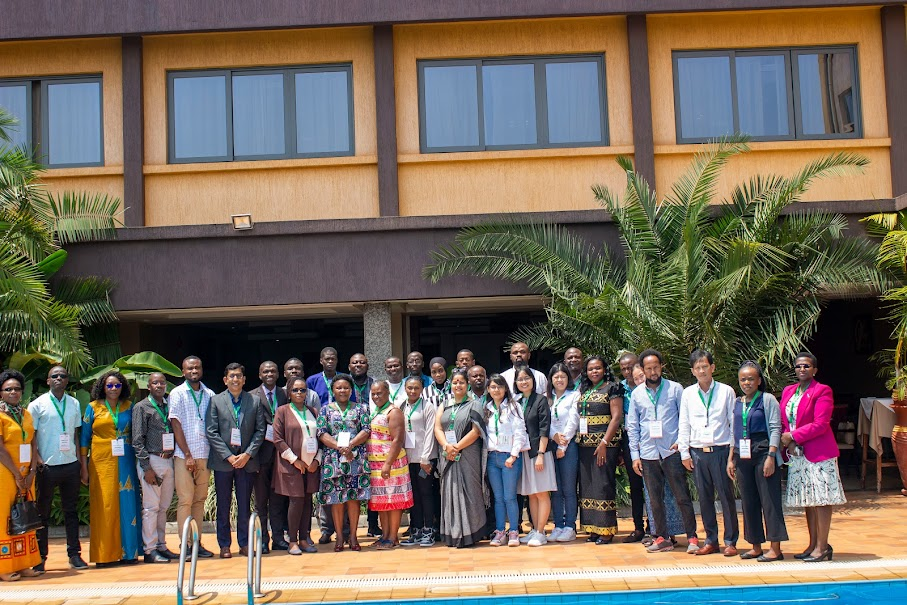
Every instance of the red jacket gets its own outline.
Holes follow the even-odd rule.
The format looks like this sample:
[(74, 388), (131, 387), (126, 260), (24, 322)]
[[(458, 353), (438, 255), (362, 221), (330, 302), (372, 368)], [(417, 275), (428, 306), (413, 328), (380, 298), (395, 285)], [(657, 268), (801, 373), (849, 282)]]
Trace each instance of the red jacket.
[[(839, 451), (831, 426), (831, 420), (834, 403), (832, 389), (814, 380), (803, 394), (796, 415), (796, 428), (792, 433), (793, 438), (803, 449), (806, 459), (814, 463), (838, 457)], [(792, 384), (784, 388), (781, 400), (782, 424), (782, 432), (789, 432), (790, 428), (788, 404), (798, 385)]]

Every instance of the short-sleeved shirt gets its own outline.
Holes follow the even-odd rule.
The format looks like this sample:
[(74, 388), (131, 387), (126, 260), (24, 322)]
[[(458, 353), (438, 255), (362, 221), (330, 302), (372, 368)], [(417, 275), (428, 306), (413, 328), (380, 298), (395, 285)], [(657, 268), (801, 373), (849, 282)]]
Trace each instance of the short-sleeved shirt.
[[(32, 417), (37, 437), (37, 447), (39, 455), (46, 465), (55, 466), (72, 463), (78, 461), (78, 442), (75, 434), (82, 422), (80, 403), (73, 397), (65, 393), (59, 407), (63, 414), (63, 421), (60, 416), (49, 393), (45, 393), (29, 404), (28, 410)], [(66, 452), (60, 451), (60, 436), (65, 433), (69, 435), (70, 441), (70, 449)], [(65, 431), (63, 425), (65, 419)]]
[[(177, 420), (180, 424), (192, 456), (196, 459), (207, 459), (209, 454), (209, 443), (207, 438), (204, 418), (214, 392), (201, 383), (199, 393), (189, 393), (190, 387), (187, 381), (172, 390), (169, 401), (169, 418)], [(186, 457), (179, 445), (175, 445), (174, 456), (181, 458)]]

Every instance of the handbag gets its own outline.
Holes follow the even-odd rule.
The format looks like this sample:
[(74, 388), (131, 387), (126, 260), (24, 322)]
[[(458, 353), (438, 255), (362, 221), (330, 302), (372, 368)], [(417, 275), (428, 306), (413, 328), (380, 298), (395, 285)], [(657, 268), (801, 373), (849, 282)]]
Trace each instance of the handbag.
[(12, 536), (24, 534), (45, 527), (37, 510), (36, 503), (28, 498), (27, 493), (19, 493), (15, 501), (11, 506), (10, 517), (8, 523), (8, 535)]

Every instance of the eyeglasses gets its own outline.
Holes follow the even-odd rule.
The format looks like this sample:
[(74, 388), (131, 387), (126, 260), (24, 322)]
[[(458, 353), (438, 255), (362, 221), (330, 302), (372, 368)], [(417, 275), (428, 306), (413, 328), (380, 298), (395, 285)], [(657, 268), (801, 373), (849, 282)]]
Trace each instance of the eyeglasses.
[(305, 393), (307, 389), (303, 388), (295, 388), (290, 390), (293, 393)]
[(55, 379), (63, 379), (68, 378), (68, 374), (62, 373), (55, 373), (57, 374), (52, 374), (51, 373), (50, 378)]
[(105, 384), (106, 388), (111, 389), (120, 389), (123, 387), (122, 383), (113, 383), (111, 384)]
[(22, 388), (20, 387), (8, 387), (1, 389), (5, 392), (9, 393), (22, 392)]
[(796, 369), (810, 369), (812, 366), (809, 364), (798, 364), (793, 367)]

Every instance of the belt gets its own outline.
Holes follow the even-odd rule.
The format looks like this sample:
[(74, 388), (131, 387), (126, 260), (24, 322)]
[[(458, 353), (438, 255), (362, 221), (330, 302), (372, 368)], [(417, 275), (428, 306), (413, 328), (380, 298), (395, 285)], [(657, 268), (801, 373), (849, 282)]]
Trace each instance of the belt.
[(690, 448), (705, 453), (711, 453), (719, 451), (719, 449), (729, 447), (726, 445), (716, 445), (714, 446), (705, 447), (697, 448), (696, 447)]

